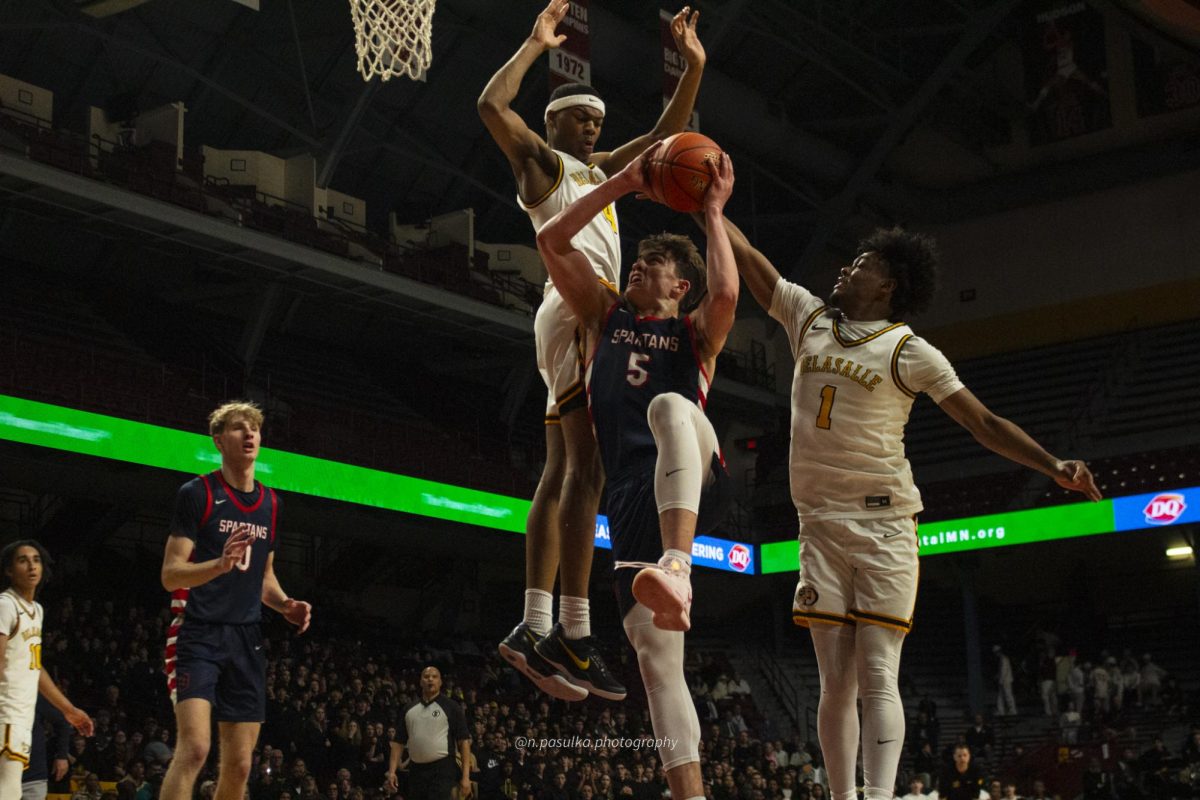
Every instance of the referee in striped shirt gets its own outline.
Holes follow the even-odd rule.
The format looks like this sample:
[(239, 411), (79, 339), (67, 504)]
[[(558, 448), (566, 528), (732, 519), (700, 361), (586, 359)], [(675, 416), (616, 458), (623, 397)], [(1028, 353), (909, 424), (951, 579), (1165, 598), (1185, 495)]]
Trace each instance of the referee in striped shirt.
[[(457, 702), (440, 694), (443, 680), (440, 672), (435, 666), (427, 666), (420, 676), (421, 698), (406, 707), (399, 721), (396, 740), (392, 742), (388, 770), (385, 776), (388, 786), (394, 790), (397, 786), (396, 772), (408, 750), (409, 789), (405, 800), (452, 800), (456, 777), (459, 789), (458, 800), (466, 800), (471, 794), (470, 769), (470, 738), (463, 710)], [(461, 760), (461, 766), (456, 764), (456, 750)]]

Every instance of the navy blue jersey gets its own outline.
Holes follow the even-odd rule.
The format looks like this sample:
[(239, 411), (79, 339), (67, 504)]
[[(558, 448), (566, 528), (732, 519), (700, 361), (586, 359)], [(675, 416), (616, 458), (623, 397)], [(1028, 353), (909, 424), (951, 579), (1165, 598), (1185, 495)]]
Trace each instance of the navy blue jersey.
[(613, 304), (604, 323), (587, 372), (588, 400), (602, 462), (609, 483), (653, 467), (657, 458), (657, 449), (649, 426), (647, 413), (651, 400), (659, 394), (674, 392), (704, 407), (710, 379), (702, 365), (695, 334), (689, 318), (639, 317), (622, 303)]
[(242, 561), (231, 570), (202, 585), (172, 593), (172, 614), (179, 623), (193, 619), (211, 623), (247, 624), (260, 622), (262, 585), (268, 556), (276, 549), (276, 531), (280, 501), (273, 490), (256, 481), (254, 490), (247, 493), (229, 487), (219, 470), (184, 483), (178, 493), (170, 530), (171, 535), (185, 536), (196, 543), (190, 560), (198, 563), (220, 557), (227, 539), (236, 532), (248, 527), (252, 535), (252, 542)]

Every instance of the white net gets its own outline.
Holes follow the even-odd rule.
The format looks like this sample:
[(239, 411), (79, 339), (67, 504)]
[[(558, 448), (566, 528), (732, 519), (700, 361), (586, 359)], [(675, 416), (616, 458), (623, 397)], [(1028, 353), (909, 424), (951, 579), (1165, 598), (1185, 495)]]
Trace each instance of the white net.
[(405, 74), (414, 79), (420, 79), (432, 60), (431, 39), (432, 21), (436, 0), (349, 0), (355, 29), (358, 70), (366, 81), (377, 74), (384, 82), (396, 75)]

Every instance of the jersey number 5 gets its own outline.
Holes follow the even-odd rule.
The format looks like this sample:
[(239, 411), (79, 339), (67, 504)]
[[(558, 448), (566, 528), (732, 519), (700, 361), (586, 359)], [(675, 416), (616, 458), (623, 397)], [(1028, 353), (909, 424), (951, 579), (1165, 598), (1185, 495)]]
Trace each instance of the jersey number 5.
[(827, 430), (831, 429), (831, 413), (837, 390), (835, 386), (829, 385), (825, 385), (821, 390), (821, 405), (815, 421), (816, 428)]
[(650, 361), (650, 354), (631, 352), (629, 358), (627, 372), (627, 382), (632, 386), (639, 387), (645, 384), (649, 376), (647, 371), (642, 365)]

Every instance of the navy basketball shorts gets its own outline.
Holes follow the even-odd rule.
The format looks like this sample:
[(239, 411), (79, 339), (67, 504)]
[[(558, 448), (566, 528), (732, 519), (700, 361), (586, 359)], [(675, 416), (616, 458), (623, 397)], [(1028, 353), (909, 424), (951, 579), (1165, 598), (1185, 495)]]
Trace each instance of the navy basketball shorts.
[(263, 647), (261, 629), (259, 623), (236, 625), (186, 620), (179, 631), (174, 669), (176, 703), (190, 699), (205, 699), (212, 705), (215, 720), (226, 722), (264, 722), (266, 694), (265, 689), (266, 656)]
[[(606, 510), (615, 561), (657, 562), (663, 554), (663, 549), (654, 483), (654, 464), (644, 473), (636, 473), (608, 482)], [(732, 501), (732, 480), (715, 454), (710, 465), (714, 479), (702, 492), (697, 518), (696, 537), (707, 534), (723, 521)], [(632, 594), (632, 584), (638, 570), (629, 568), (616, 569), (614, 586), (622, 619), (637, 603)]]

